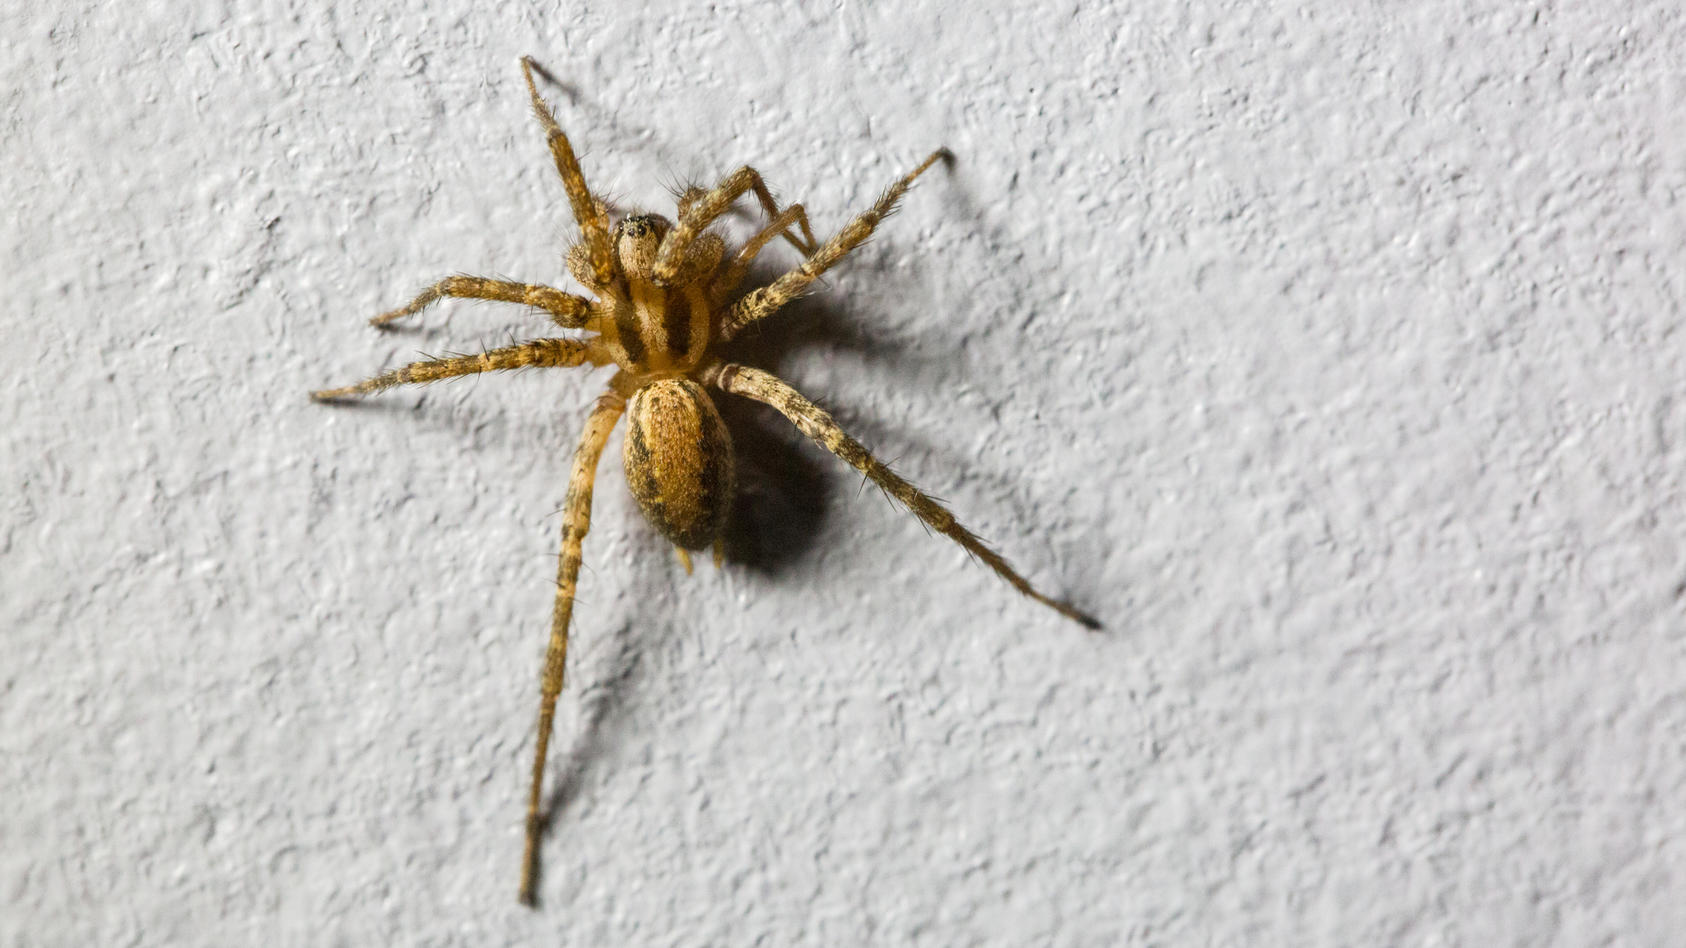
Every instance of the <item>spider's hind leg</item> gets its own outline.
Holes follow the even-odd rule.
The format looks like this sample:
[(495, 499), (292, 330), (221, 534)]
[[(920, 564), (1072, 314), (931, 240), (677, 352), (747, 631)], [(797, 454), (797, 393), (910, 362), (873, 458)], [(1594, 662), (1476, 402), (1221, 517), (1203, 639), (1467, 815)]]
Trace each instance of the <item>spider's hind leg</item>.
[(776, 376), (761, 370), (735, 364), (727, 364), (709, 371), (708, 382), (722, 389), (773, 406), (814, 442), (844, 460), (894, 497), (930, 527), (948, 537), (982, 561), (1024, 595), (1089, 628), (1100, 629), (1099, 621), (1075, 608), (1039, 592), (1001, 557), (963, 526), (942, 505), (890, 470), (836, 424), (832, 417)]
[(587, 421), (575, 454), (564, 508), (562, 549), (558, 559), (557, 588), (550, 635), (541, 681), (541, 701), (526, 823), (526, 836), (519, 895), (522, 903), (534, 905), (538, 842), (543, 823), (540, 814), (542, 782), (557, 700), (563, 685), (570, 620), (580, 566), (582, 542), (589, 528), (593, 488), (598, 462), (611, 433), (625, 409), (625, 398), (612, 392), (601, 397)]

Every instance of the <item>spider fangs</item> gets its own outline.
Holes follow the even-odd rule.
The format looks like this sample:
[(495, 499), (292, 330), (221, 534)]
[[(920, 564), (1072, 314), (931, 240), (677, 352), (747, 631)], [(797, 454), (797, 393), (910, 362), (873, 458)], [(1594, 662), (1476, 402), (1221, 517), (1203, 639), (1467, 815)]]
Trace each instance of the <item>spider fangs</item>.
[[(543, 128), (582, 238), (567, 254), (567, 269), (595, 297), (590, 298), (543, 286), (458, 275), (427, 288), (407, 305), (372, 319), (377, 326), (417, 313), (443, 297), (474, 298), (527, 304), (545, 312), (563, 328), (585, 331), (583, 338), (546, 337), (469, 356), (420, 361), (349, 386), (313, 392), (314, 399), (328, 401), (374, 393), (394, 386), (520, 367), (618, 366), (584, 426), (567, 491), (551, 635), (542, 674), (538, 732), (529, 791), (520, 899), (533, 903), (543, 772), (566, 656), (567, 636), (598, 460), (616, 423), (625, 413), (624, 463), (629, 485), (645, 516), (676, 548), (689, 569), (688, 551), (715, 546), (734, 491), (732, 442), (707, 389), (713, 388), (769, 404), (818, 444), (841, 458), (906, 506), (930, 528), (952, 539), (1025, 595), (1092, 629), (1097, 620), (1038, 591), (935, 501), (881, 464), (816, 405), (771, 373), (720, 359), (718, 347), (748, 325), (775, 313), (868, 238), (918, 176), (947, 154), (939, 150), (894, 184), (873, 205), (823, 244), (816, 244), (801, 204), (780, 209), (756, 170), (744, 165), (711, 189), (689, 188), (678, 199), (676, 221), (644, 213), (612, 223), (607, 207), (590, 193), (572, 147), (535, 88), (531, 59), (521, 60), (534, 112)], [(769, 221), (733, 255), (708, 227), (746, 193), (754, 193)], [(751, 263), (768, 243), (782, 236), (807, 258), (769, 285), (738, 295)]]

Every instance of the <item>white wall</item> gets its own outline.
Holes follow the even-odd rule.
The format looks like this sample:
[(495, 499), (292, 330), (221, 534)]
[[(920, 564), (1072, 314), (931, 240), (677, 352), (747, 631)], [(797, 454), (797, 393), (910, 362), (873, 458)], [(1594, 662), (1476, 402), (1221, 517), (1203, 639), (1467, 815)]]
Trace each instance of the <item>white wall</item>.
[[(425, 14), (372, 4), (96, 4), (0, 14), (0, 283), (6, 366), (0, 376), (0, 940), (8, 944), (933, 944), (1663, 944), (1679, 933), (1686, 742), (1681, 305), (1686, 291), (1686, 24), (1676, 4), (1233, 5), (1193, 2), (968, 6), (493, 4), (440, 0)], [(514, 905), (522, 808), (568, 454), (603, 374), (549, 372), (396, 391), (362, 408), (312, 405), (304, 394), (412, 359), (544, 332), (520, 308), (458, 303), (394, 334), (362, 321), (456, 270), (558, 282), (572, 224), (518, 79), (527, 52), (576, 90), (547, 89), (596, 186), (628, 206), (666, 204), (664, 186), (752, 162), (829, 233), (937, 144), (959, 162), (924, 179), (875, 241), (751, 347), (1044, 584), (1106, 620), (1093, 635), (1024, 600), (766, 412), (734, 405), (748, 484), (735, 563), (686, 577), (630, 504), (613, 446), (601, 478), (552, 773), (567, 797), (545, 844), (541, 911)]]

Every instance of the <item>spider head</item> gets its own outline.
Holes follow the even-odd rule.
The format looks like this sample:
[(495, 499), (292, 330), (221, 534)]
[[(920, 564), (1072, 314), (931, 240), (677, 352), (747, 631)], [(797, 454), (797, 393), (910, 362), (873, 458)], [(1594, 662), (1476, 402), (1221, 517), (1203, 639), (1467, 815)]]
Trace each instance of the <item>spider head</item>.
[(654, 214), (640, 214), (625, 218), (617, 225), (614, 235), (615, 251), (624, 272), (630, 277), (647, 281), (651, 279), (651, 272), (662, 240), (672, 227), (672, 223), (664, 217)]

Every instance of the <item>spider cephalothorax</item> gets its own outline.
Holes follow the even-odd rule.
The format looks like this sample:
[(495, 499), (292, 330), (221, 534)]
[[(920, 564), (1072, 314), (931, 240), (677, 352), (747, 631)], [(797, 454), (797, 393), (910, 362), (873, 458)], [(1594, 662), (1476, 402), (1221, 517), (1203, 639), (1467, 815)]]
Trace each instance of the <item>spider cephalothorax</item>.
[[(772, 406), (811, 439), (860, 471), (927, 524), (983, 561), (1021, 593), (1095, 629), (1095, 619), (1038, 591), (930, 497), (899, 477), (840, 429), (829, 415), (771, 373), (722, 360), (717, 348), (746, 326), (779, 310), (870, 236), (917, 177), (947, 153), (939, 150), (889, 187), (876, 203), (823, 244), (816, 244), (801, 204), (780, 209), (755, 169), (741, 166), (712, 189), (689, 188), (680, 196), (675, 220), (652, 214), (631, 214), (612, 224), (608, 208), (590, 193), (571, 145), (537, 92), (529, 59), (522, 63), (533, 108), (543, 128), (582, 237), (567, 253), (568, 272), (592, 293), (590, 298), (543, 286), (468, 276), (450, 276), (425, 290), (407, 305), (374, 318), (378, 326), (416, 313), (443, 297), (463, 297), (523, 303), (544, 311), (562, 328), (584, 331), (580, 336), (542, 338), (469, 356), (421, 361), (349, 386), (312, 393), (320, 401), (374, 393), (391, 387), (502, 369), (615, 365), (618, 370), (587, 420), (574, 460), (567, 493), (550, 642), (542, 676), (538, 737), (530, 783), (521, 899), (532, 902), (543, 770), (565, 664), (567, 637), (598, 460), (614, 427), (625, 413), (624, 465), (630, 487), (644, 515), (690, 564), (686, 551), (715, 547), (733, 496), (735, 470), (731, 440), (708, 389), (737, 394)], [(706, 230), (738, 199), (752, 191), (769, 221), (730, 257), (723, 238)], [(766, 286), (740, 294), (749, 266), (768, 243), (781, 236), (803, 253), (805, 261)]]

